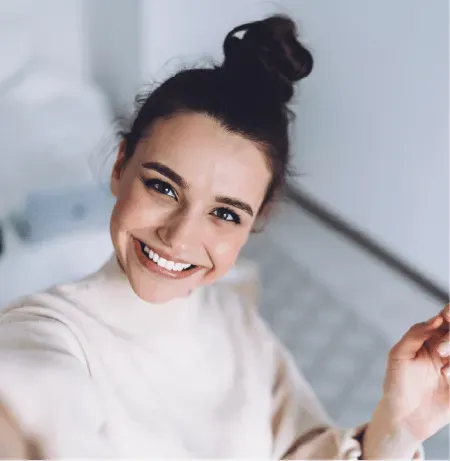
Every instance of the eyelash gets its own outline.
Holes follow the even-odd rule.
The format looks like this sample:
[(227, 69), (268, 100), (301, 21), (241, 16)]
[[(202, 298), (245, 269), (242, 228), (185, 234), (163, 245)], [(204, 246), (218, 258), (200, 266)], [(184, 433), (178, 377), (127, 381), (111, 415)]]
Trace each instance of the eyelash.
[(224, 207), (215, 209), (213, 213), (219, 211), (223, 211), (228, 214), (231, 215), (232, 219), (232, 221), (226, 219), (218, 218), (220, 219), (227, 222), (232, 222), (237, 225), (238, 225), (241, 223), (241, 219), (240, 218), (236, 213), (229, 209)]
[[(178, 198), (174, 190), (170, 184), (166, 182), (156, 179), (143, 179), (143, 182), (146, 188), (153, 189), (158, 193), (162, 195), (166, 195), (169, 197), (175, 198), (178, 202)], [(228, 222), (232, 222), (237, 225), (241, 223), (241, 220), (238, 214), (226, 207), (217, 208), (213, 213), (220, 211), (224, 212), (228, 214), (232, 217), (232, 220), (224, 219), (221, 218), (215, 214), (218, 218), (224, 221)], [(161, 186), (162, 188), (169, 189), (173, 193), (173, 197), (168, 194), (166, 194), (155, 186)]]
[(170, 195), (166, 194), (160, 190), (156, 187), (154, 186), (161, 186), (164, 188), (166, 188), (171, 190), (173, 194), (173, 198), (175, 198), (178, 202), (178, 198), (174, 190), (170, 184), (166, 182), (156, 179), (144, 179), (143, 182), (146, 187), (147, 188), (155, 190), (157, 193), (171, 197)]

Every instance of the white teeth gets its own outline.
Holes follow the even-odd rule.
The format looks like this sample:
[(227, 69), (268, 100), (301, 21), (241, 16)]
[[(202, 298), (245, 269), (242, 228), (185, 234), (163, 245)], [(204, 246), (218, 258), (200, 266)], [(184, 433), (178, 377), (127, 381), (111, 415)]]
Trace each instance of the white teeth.
[(145, 254), (159, 266), (165, 268), (165, 269), (179, 272), (192, 266), (191, 264), (177, 263), (173, 261), (169, 261), (161, 257), (147, 246), (144, 246), (143, 250)]
[(159, 266), (164, 267), (165, 267), (165, 266), (167, 262), (167, 260), (163, 258), (159, 258), (158, 263)]
[(175, 263), (172, 261), (168, 261), (166, 265), (165, 266), (166, 269), (171, 270), (174, 268)]

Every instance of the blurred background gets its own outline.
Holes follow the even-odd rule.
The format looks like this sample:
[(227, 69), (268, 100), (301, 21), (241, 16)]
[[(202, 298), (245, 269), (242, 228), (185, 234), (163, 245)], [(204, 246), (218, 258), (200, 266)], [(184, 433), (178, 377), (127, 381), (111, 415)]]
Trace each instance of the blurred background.
[[(251, 237), (242, 255), (255, 262), (260, 272), (260, 311), (290, 350), (332, 417), (342, 426), (353, 426), (369, 419), (380, 395), (387, 353), (413, 323), (427, 319), (439, 311), (448, 298), (449, 264), (449, 5), (447, 0), (280, 0), (275, 2), (242, 0), (0, 0), (0, 217), (1, 239), (0, 270), (0, 306), (24, 294), (77, 278), (97, 269), (112, 252), (107, 221), (114, 202), (108, 192), (108, 178), (116, 147), (113, 121), (132, 112), (134, 94), (182, 67), (222, 58), (221, 44), (226, 33), (236, 25), (275, 13), (287, 13), (297, 21), (300, 35), (315, 56), (315, 70), (300, 86), (292, 106), (298, 117), (292, 127), (293, 163), (299, 173), (286, 200), (280, 206), (263, 234)], [(427, 459), (450, 459), (448, 427), (425, 443)]]

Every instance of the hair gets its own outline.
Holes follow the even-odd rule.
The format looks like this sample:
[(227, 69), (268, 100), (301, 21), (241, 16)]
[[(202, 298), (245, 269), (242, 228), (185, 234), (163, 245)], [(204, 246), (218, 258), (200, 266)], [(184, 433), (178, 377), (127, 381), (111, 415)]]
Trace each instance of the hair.
[[(242, 136), (256, 143), (265, 156), (272, 171), (272, 178), (258, 213), (273, 199), (276, 194), (283, 191), (290, 171), (289, 160), (290, 145), (288, 131), (290, 119), (293, 114), (287, 106), (294, 93), (294, 83), (308, 76), (313, 69), (313, 56), (298, 40), (296, 25), (292, 19), (284, 15), (274, 15), (262, 20), (243, 24), (228, 32), (223, 44), (224, 63), (208, 68), (194, 68), (180, 70), (149, 93), (136, 96), (137, 111), (129, 130), (120, 134), (125, 143), (125, 162), (132, 156), (141, 138), (149, 133), (153, 123), (160, 118), (168, 118), (181, 113), (202, 113), (212, 118), (228, 131)], [(242, 39), (235, 36), (239, 32), (244, 32)]]

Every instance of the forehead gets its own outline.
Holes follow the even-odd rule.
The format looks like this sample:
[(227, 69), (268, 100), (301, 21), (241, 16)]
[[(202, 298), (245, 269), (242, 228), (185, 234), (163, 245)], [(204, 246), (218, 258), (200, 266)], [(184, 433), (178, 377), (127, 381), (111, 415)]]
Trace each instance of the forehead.
[(153, 126), (151, 131), (136, 153), (139, 162), (158, 161), (165, 164), (176, 171), (189, 183), (194, 182), (199, 186), (219, 188), (216, 193), (244, 194), (248, 197), (254, 195), (255, 201), (264, 194), (271, 177), (271, 173), (265, 156), (254, 142), (234, 133), (228, 131), (212, 118), (202, 114), (180, 114), (171, 118), (158, 120)]

